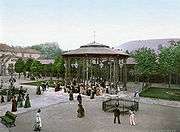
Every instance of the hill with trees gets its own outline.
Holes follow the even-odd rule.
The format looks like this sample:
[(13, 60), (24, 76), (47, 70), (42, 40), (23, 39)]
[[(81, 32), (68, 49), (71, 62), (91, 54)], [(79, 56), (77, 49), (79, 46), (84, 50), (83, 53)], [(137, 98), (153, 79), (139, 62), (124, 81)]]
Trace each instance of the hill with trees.
[(35, 49), (41, 52), (42, 56), (42, 58), (47, 59), (53, 59), (57, 56), (61, 56), (62, 52), (62, 48), (61, 50), (57, 42), (47, 42), (43, 44), (35, 45), (34, 45), (29, 48)]

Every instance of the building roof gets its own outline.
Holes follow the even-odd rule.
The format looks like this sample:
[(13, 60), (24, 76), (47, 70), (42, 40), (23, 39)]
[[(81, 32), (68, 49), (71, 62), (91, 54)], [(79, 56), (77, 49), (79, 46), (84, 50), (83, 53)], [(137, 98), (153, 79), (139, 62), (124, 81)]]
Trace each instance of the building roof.
[(37, 54), (42, 54), (40, 52), (34, 49), (28, 48), (16, 47), (14, 48), (16, 53), (24, 53)]
[(13, 48), (9, 46), (6, 44), (4, 44), (0, 43), (0, 51), (8, 52), (9, 51), (13, 51)]
[(85, 45), (84, 45), (77, 49), (66, 52), (63, 55), (64, 57), (71, 56), (75, 57), (80, 56), (78, 57), (89, 56), (119, 56), (119, 57), (121, 56), (128, 57), (128, 54), (125, 53), (119, 50), (114, 50), (116, 49), (110, 48), (110, 47), (99, 43), (93, 42), (92, 43)]
[(39, 60), (41, 64), (53, 64), (54, 62), (54, 60), (52, 59), (38, 59), (38, 62)]

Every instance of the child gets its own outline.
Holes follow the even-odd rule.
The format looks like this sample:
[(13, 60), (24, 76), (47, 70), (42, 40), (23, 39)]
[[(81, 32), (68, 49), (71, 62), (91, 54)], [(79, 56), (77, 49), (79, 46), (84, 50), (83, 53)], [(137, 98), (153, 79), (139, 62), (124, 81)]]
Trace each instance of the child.
[(135, 120), (135, 116), (134, 112), (130, 110), (129, 113), (130, 113), (129, 118), (130, 125), (133, 126), (134, 125), (135, 126), (136, 125)]

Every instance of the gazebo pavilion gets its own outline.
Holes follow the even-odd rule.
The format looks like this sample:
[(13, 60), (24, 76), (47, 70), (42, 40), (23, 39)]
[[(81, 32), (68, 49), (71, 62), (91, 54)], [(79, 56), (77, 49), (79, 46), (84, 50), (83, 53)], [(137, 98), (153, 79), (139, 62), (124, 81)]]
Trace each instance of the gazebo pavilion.
[[(65, 82), (66, 84), (72, 81), (72, 79), (77, 78), (77, 80), (85, 85), (88, 85), (88, 83), (93, 81), (94, 80), (106, 81), (110, 84), (110, 88), (112, 88), (112, 83), (114, 88), (118, 88), (116, 87), (118, 86), (124, 89), (122, 90), (127, 90), (126, 86), (127, 80), (127, 72), (126, 61), (129, 56), (128, 54), (121, 52), (123, 51), (113, 49), (108, 46), (99, 43), (93, 42), (89, 44), (85, 45), (84, 45), (77, 49), (66, 52), (62, 55), (65, 61)], [(75, 75), (73, 78), (72, 71), (75, 71)], [(97, 76), (97, 72), (98, 70), (98, 74)]]

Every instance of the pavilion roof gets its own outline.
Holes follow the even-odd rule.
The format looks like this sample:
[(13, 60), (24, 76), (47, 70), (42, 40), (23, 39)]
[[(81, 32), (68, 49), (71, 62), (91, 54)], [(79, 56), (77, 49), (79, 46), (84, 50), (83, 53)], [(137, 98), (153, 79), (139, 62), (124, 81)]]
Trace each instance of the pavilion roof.
[(102, 55), (107, 56), (127, 56), (129, 55), (119, 50), (114, 50), (116, 49), (110, 48), (110, 47), (99, 43), (93, 42), (92, 43), (85, 45), (84, 45), (77, 49), (73, 50), (63, 53), (63, 56), (80, 56), (81, 54), (81, 57), (85, 56), (89, 56), (87, 55), (92, 56), (90, 55), (97, 56), (104, 56)]

